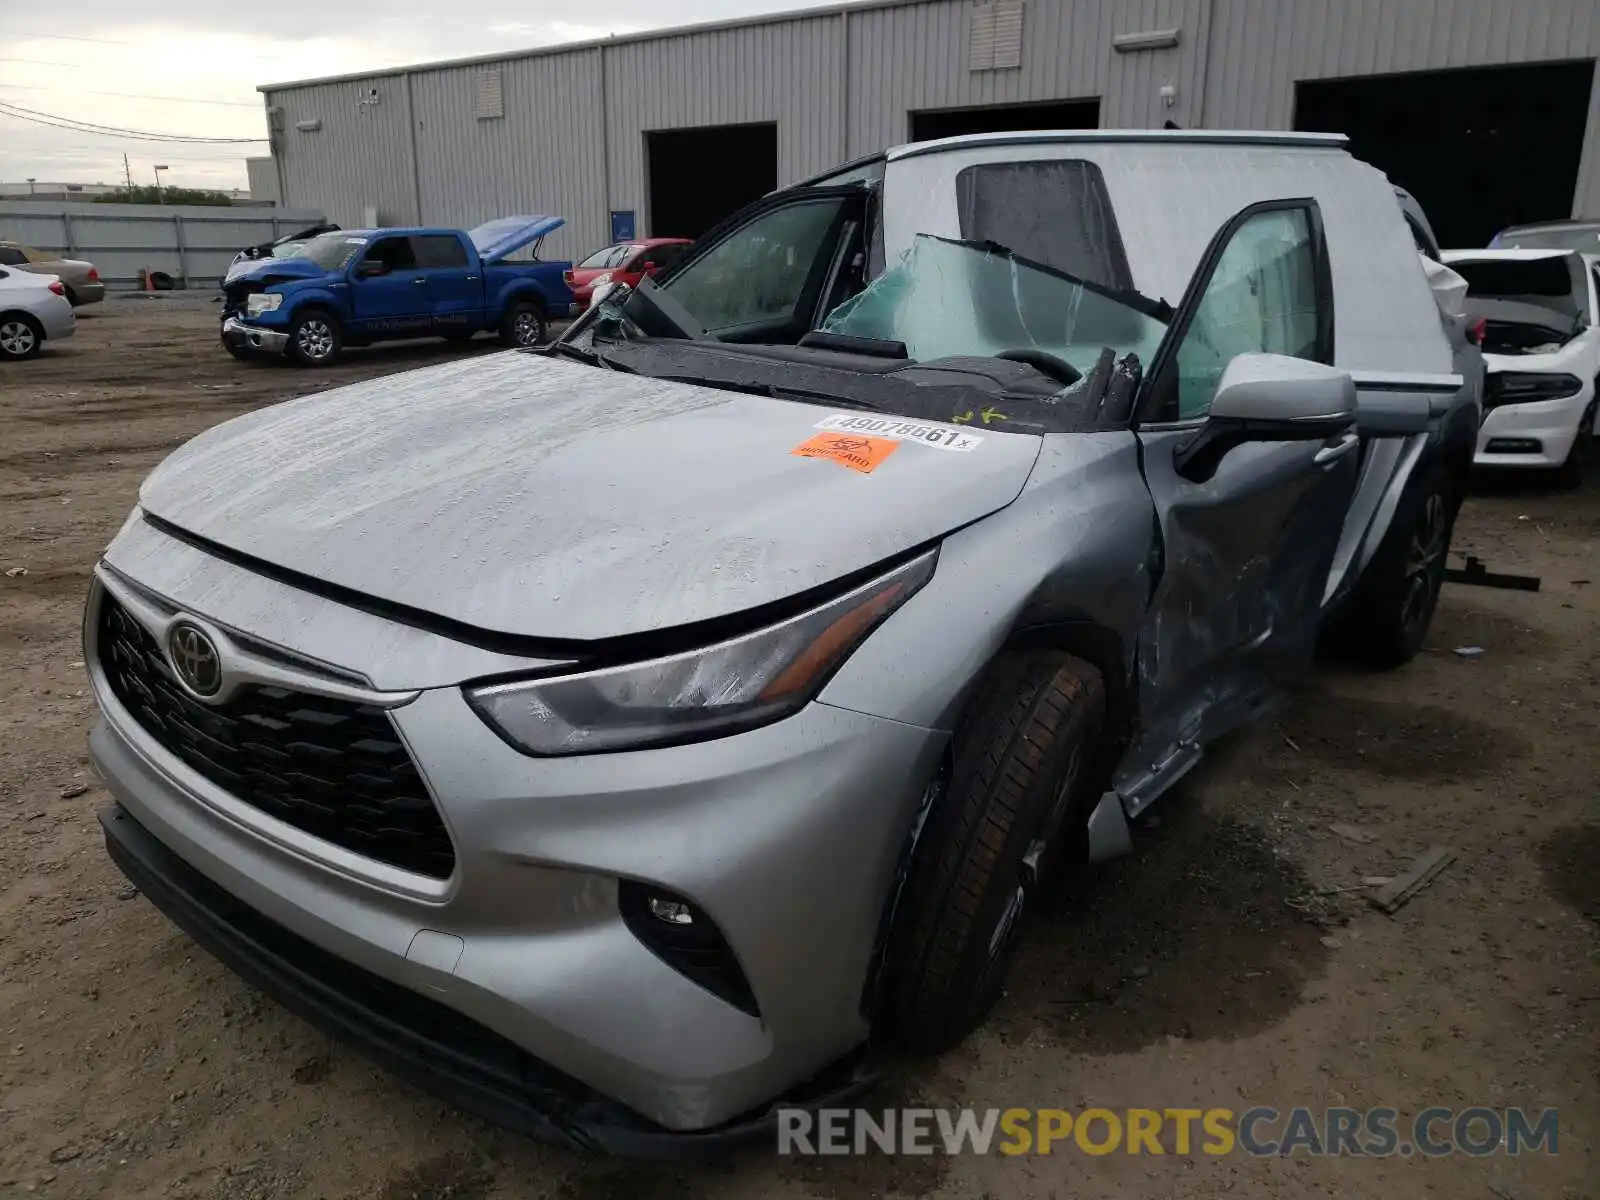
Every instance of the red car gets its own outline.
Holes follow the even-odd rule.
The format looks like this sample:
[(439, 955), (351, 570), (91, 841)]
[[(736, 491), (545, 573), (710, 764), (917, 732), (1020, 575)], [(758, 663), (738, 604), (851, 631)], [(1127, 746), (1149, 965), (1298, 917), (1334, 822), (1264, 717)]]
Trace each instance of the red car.
[(594, 253), (565, 272), (565, 279), (574, 294), (580, 312), (588, 308), (594, 288), (602, 283), (612, 281), (635, 286), (645, 276), (652, 276), (669, 265), (693, 243), (690, 239), (672, 238), (649, 238), (614, 244)]

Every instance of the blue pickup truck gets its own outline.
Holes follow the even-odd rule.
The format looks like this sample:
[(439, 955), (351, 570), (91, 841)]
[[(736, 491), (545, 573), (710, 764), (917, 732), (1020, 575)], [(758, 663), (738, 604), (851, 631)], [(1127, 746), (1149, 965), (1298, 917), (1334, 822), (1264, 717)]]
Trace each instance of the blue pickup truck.
[[(294, 249), (292, 257), (273, 257), (238, 265), (225, 280), (221, 340), (230, 354), (243, 359), (282, 354), (299, 365), (322, 366), (335, 361), (346, 347), (387, 340), (436, 336), (465, 341), (478, 332), (493, 331), (508, 345), (531, 346), (546, 340), (549, 318), (576, 314), (575, 299), (563, 276), (570, 263), (537, 260), (537, 243), (565, 222), (560, 217), (516, 216), (491, 221), (470, 231), (430, 228), (342, 230), (320, 234)], [(533, 246), (532, 261), (506, 261), (509, 254)]]

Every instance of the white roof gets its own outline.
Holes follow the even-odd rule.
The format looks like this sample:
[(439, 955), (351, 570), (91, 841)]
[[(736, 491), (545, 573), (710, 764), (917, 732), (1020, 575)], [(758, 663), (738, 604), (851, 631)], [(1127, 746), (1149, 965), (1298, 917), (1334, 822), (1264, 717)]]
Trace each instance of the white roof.
[(1227, 130), (1092, 129), (997, 132), (970, 134), (896, 146), (887, 150), (887, 160), (895, 161), (908, 157), (951, 150), (1000, 145), (1020, 145), (1058, 143), (1080, 143), (1104, 145), (1118, 142), (1222, 145), (1344, 148), (1348, 139), (1344, 134), (1277, 131)]
[(1499, 248), (1476, 250), (1442, 250), (1442, 258), (1445, 263), (1488, 261), (1532, 261), (1544, 259), (1571, 257), (1576, 254), (1575, 250), (1558, 248)]

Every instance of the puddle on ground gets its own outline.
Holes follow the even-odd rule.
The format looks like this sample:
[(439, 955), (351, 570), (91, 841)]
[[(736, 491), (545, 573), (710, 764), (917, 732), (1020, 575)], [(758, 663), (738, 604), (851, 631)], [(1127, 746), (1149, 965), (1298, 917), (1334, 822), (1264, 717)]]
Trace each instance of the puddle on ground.
[(1298, 908), (1312, 888), (1295, 863), (1276, 855), (1253, 826), (1202, 816), (1196, 804), (1174, 795), (1164, 805), (1161, 827), (1142, 837), (1139, 853), (1082, 875), (1053, 900), (1057, 912), (1041, 914), (1031, 923), (1008, 978), (1007, 994), (988, 1025), (1005, 1040), (1025, 1038), (1042, 1025), (1063, 1041), (1065, 1050), (1104, 1054), (1131, 1052), (1171, 1038), (1206, 1040), (1246, 1037), (1278, 1022), (1298, 1006), (1306, 983), (1322, 974), (1330, 951), (1320, 940), (1326, 933)]
[(1600, 826), (1586, 825), (1567, 827), (1556, 831), (1540, 845), (1539, 856), (1546, 885), (1554, 896), (1590, 921), (1600, 925)]
[(1430, 627), (1427, 643), (1434, 651), (1448, 654), (1458, 647), (1474, 646), (1483, 648), (1489, 661), (1540, 659), (1555, 657), (1560, 652), (1561, 643), (1549, 634), (1505, 613), (1474, 608), (1448, 602), (1440, 604)]
[(1294, 742), (1300, 752), (1337, 768), (1353, 768), (1397, 779), (1431, 782), (1457, 781), (1495, 772), (1511, 759), (1527, 753), (1527, 743), (1519, 734), (1442, 707), (1343, 696), (1322, 692), (1309, 692), (1297, 698), (1275, 723), (1278, 733)]

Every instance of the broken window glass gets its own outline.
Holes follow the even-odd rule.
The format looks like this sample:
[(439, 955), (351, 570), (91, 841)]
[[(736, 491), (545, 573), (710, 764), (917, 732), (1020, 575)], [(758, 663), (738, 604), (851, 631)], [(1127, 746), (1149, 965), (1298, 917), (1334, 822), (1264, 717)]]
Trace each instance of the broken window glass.
[(923, 361), (953, 356), (991, 357), (1004, 350), (1038, 350), (1064, 360), (1086, 377), (1105, 348), (1111, 348), (1118, 358), (1131, 352), (1148, 365), (1167, 330), (1165, 322), (1069, 275), (1034, 264), (995, 247), (953, 241), (920, 233), (899, 260), (858, 294), (831, 311), (820, 327), (827, 332), (906, 343), (910, 358)]

